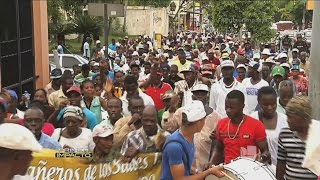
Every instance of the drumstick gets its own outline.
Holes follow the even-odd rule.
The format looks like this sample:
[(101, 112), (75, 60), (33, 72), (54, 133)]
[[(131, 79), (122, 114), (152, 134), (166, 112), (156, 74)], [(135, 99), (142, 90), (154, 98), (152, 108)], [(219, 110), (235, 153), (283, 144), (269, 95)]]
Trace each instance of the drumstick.
[(231, 180), (236, 180), (223, 171), (221, 171), (222, 173), (223, 174), (228, 178)]

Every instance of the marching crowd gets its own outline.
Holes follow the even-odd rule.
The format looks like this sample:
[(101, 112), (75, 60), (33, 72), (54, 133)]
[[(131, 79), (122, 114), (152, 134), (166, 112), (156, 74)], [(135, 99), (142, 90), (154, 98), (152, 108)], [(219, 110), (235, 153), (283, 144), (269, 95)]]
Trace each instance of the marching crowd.
[(50, 76), (51, 82), (45, 87), (36, 90), (29, 99), (23, 96), (19, 98), (13, 90), (3, 89), (0, 94), (0, 167), (7, 172), (0, 175), (12, 179), (13, 175), (23, 175), (32, 160), (31, 152), (45, 149), (81, 151), (85, 150), (93, 152), (92, 162), (110, 162), (114, 159), (121, 158), (123, 162), (130, 162), (138, 153), (151, 152), (162, 152), (162, 165), (161, 180), (178, 179), (203, 179), (211, 174), (221, 177), (225, 175), (221, 163), (227, 164), (240, 157), (248, 157), (268, 165), (278, 180), (318, 179), (317, 175), (302, 166), (305, 153), (308, 130), (313, 121), (311, 117), (312, 108), (308, 99), (308, 82), (309, 72), (308, 49), (299, 35), (292, 48), (277, 49), (274, 43), (262, 44), (256, 49), (249, 39), (241, 40), (228, 36), (190, 32), (180, 32), (162, 38), (162, 48), (155, 49), (155, 43), (147, 36), (140, 36), (135, 39), (123, 38), (117, 42), (113, 39), (111, 44), (105, 48), (98, 39), (93, 49), (89, 48), (90, 37), (84, 45), (84, 56), (90, 59), (89, 64), (74, 65), (73, 70), (52, 69)]

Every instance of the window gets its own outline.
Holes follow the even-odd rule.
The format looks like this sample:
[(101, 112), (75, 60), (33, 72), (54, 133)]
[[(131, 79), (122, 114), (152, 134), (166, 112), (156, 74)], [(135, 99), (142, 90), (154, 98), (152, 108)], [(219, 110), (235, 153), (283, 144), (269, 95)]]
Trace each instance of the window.
[(67, 68), (72, 68), (73, 65), (76, 65), (81, 63), (76, 59), (73, 57), (63, 57), (62, 60), (62, 67)]

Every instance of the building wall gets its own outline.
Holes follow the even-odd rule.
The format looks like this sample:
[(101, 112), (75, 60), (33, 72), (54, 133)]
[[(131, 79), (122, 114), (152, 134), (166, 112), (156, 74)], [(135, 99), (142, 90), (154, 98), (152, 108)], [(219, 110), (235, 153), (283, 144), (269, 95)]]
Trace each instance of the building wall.
[(46, 7), (47, 0), (36, 1), (32, 0), (0, 0), (0, 58), (1, 76), (0, 75), (1, 82), (0, 87), (15, 90), (20, 97), (24, 91), (27, 91), (32, 94), (36, 88), (44, 87), (43, 85), (47, 83), (49, 79), (48, 46), (47, 15), (47, 5)]
[(154, 33), (158, 33), (164, 35), (168, 35), (169, 27), (169, 21), (168, 12), (166, 8), (158, 8), (142, 7), (128, 6), (127, 9), (126, 15), (126, 19), (127, 31), (129, 35), (141, 35), (145, 34), (151, 36), (149, 37), (153, 37)]

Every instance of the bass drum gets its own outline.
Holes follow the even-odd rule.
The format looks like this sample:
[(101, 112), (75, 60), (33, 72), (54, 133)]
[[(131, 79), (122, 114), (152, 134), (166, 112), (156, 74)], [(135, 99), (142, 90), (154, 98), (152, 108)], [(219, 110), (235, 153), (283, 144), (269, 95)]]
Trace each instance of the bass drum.
[[(234, 160), (231, 163), (224, 166), (226, 170), (226, 174), (235, 180), (276, 180), (276, 178), (272, 171), (265, 165), (259, 162), (252, 159), (246, 158), (238, 158)], [(208, 175), (205, 180), (233, 180), (226, 176), (222, 178), (219, 178), (213, 175)]]

